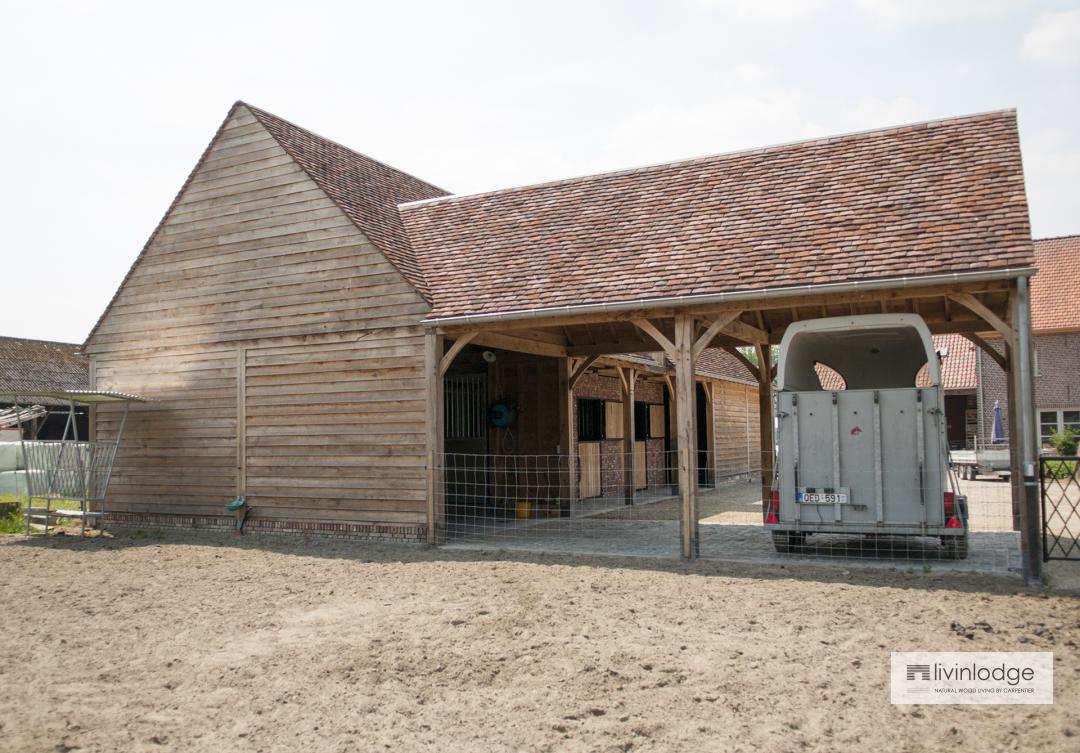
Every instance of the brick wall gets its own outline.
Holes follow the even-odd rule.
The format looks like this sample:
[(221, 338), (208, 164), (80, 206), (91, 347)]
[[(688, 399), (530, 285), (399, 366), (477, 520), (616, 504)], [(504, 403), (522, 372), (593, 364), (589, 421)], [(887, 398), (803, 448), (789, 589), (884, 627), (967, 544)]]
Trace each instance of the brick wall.
[[(1033, 336), (1033, 345), (1036, 352), (1036, 371), (1034, 378), (1036, 411), (1080, 407), (1080, 333), (1064, 333), (1060, 334), (1041, 334)], [(1006, 434), (1008, 433), (1008, 399), (1005, 375), (999, 366), (988, 356), (980, 351), (978, 366), (982, 371), (982, 403), (978, 411), (980, 442), (989, 442), (994, 401), (1000, 400)], [(999, 339), (990, 342), (999, 350), (1003, 350), (1003, 342)]]

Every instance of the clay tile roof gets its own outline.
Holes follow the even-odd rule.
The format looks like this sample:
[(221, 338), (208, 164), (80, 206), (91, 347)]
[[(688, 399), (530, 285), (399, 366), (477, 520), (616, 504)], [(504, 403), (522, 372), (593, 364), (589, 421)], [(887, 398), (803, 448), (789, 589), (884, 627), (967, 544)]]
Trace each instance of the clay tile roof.
[(389, 260), (426, 299), (428, 289), (404, 231), (397, 209), (397, 204), (448, 195), (446, 191), (311, 132), (270, 113), (241, 102), (274, 137), (282, 147), (349, 217), (371, 242), (385, 254)]
[(434, 301), (431, 318), (803, 285), (1032, 265), (1032, 252), (1015, 111), (1002, 111), (485, 193), (416, 203), (399, 208)]
[[(716, 348), (705, 348), (695, 364), (695, 373), (703, 376), (719, 378), (726, 380), (757, 384), (757, 380), (740, 360), (726, 351)], [(671, 364), (673, 369), (675, 364)]]
[[(17, 392), (23, 390), (31, 393), (35, 390), (63, 388), (70, 389), (89, 389), (89, 360), (77, 354), (78, 345), (63, 343), (0, 336), (0, 390)], [(37, 398), (32, 402), (44, 404), (58, 404), (56, 400)], [(28, 401), (33, 395), (27, 394)]]
[(1031, 302), (1032, 328), (1038, 331), (1080, 328), (1080, 307), (1077, 303), (1076, 291), (1080, 286), (1080, 235), (1034, 240), (1035, 261), (1038, 271), (1031, 283)]
[(935, 348), (942, 357), (941, 369), (943, 386), (947, 390), (968, 390), (977, 388), (977, 346), (962, 336), (957, 334), (934, 336), (934, 342)]

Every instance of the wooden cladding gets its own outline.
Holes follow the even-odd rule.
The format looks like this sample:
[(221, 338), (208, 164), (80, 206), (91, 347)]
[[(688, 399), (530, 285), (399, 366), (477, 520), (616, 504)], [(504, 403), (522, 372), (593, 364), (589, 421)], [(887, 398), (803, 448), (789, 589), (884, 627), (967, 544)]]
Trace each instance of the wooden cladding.
[(583, 499), (600, 496), (602, 491), (601, 476), (601, 444), (597, 442), (583, 442), (578, 445), (578, 454), (580, 465), (579, 498)]
[(87, 346), (88, 354), (174, 348), (207, 348), (261, 338), (317, 335), (415, 324), (429, 308), (422, 298), (340, 209), (300, 168), (243, 106), (226, 123), (198, 169), (134, 267)]
[(605, 439), (622, 439), (624, 436), (623, 423), (623, 403), (611, 401), (605, 401)]
[[(221, 516), (236, 493), (247, 494), (254, 519), (419, 525), (426, 523), (426, 388), (422, 329), (417, 323), (429, 307), (405, 279), (242, 106), (226, 124), (133, 269), (88, 344), (99, 388), (144, 394), (154, 402), (133, 406), (115, 465), (108, 509), (116, 512)], [(97, 411), (96, 429), (104, 439), (117, 429), (117, 411), (104, 407)]]

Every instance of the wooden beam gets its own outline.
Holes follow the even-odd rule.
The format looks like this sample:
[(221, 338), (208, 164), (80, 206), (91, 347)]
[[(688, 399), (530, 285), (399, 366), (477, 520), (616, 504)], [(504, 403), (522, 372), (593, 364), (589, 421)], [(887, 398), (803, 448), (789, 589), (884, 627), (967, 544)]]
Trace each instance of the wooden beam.
[(651, 337), (667, 354), (674, 362), (676, 356), (676, 351), (674, 343), (665, 336), (652, 322), (647, 319), (642, 318), (633, 320), (634, 325)]
[(567, 356), (566, 344), (557, 344), (520, 337), (499, 332), (485, 332), (481, 331), (472, 339), (472, 344), (527, 354), (558, 358)]
[(692, 358), (696, 361), (699, 357), (702, 351), (707, 348), (718, 333), (737, 319), (741, 315), (742, 311), (733, 311), (719, 315), (705, 330), (704, 334), (701, 335), (694, 344), (692, 350)]
[(439, 362), (438, 369), (438, 376), (443, 377), (460, 351), (476, 338), (478, 332), (471, 332), (460, 336), (456, 339), (451, 347), (442, 357)]
[(763, 329), (746, 324), (740, 321), (733, 321), (723, 328), (723, 333), (749, 344), (766, 343), (769, 341), (769, 333)]
[(601, 341), (591, 344), (576, 344), (568, 345), (565, 352), (570, 356), (597, 355), (614, 355), (634, 353), (647, 353), (655, 350), (656, 344), (653, 339), (645, 337), (638, 338), (622, 338), (618, 340)]
[(599, 356), (587, 356), (583, 358), (573, 367), (568, 381), (569, 389), (572, 391), (580, 379), (591, 365), (598, 360)]
[(1008, 371), (1008, 362), (1006, 355), (996, 349), (988, 342), (978, 335), (973, 333), (962, 333), (965, 338), (981, 349), (997, 363), (1001, 367), (1003, 371)]
[(948, 297), (964, 306), (987, 322), (992, 328), (1005, 337), (1007, 342), (1012, 342), (1016, 336), (1014, 330), (984, 304), (973, 295), (969, 293), (953, 293)]

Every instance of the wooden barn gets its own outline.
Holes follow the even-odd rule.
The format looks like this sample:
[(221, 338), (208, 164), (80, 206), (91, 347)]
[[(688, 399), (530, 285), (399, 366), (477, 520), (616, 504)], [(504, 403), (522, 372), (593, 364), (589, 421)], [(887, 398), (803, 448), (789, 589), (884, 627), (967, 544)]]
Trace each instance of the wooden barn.
[[(252, 508), (249, 527), (442, 542), (464, 521), (514, 515), (589, 516), (609, 501), (636, 505), (663, 495), (678, 495), (678, 550), (685, 559), (699, 555), (699, 490), (729, 479), (753, 478), (767, 497), (773, 466), (772, 348), (792, 323), (809, 318), (895, 312), (920, 314), (934, 334), (959, 334), (991, 355), (1008, 383), (1015, 510), (1023, 542), (1025, 576), (1037, 577), (1039, 556), (1028, 280), (1035, 273), (1015, 111), (994, 112), (458, 197), (243, 103), (235, 104), (87, 340), (94, 385), (155, 398), (135, 412), (115, 472), (109, 508), (113, 521), (229, 527), (223, 505), (242, 494)], [(113, 432), (116, 416), (102, 408), (94, 419), (97, 432)], [(1004, 355), (986, 341), (992, 332), (1007, 345)]]
[[(433, 538), (429, 476), (433, 461), (429, 338), (433, 331), (422, 322), (433, 306), (421, 261), (411, 252), (397, 205), (446, 194), (438, 188), (243, 103), (235, 104), (87, 339), (92, 379), (97, 388), (120, 386), (154, 400), (134, 408), (114, 471), (108, 508), (111, 521), (139, 524), (226, 527), (234, 523), (224, 504), (243, 494), (252, 509), (247, 528), (414, 540)], [(541, 501), (615, 498), (652, 488), (657, 495), (675, 486), (666, 462), (674, 448), (671, 363), (653, 353), (615, 357), (575, 355), (560, 336), (525, 335), (457, 338), (452, 368), (446, 369), (446, 452), (500, 468), (499, 456), (554, 468), (575, 447), (574, 479), (544, 477)], [(757, 384), (740, 355), (710, 350), (700, 356), (697, 399), (702, 420), (695, 440), (706, 485), (753, 477), (758, 474)], [(517, 407), (512, 426), (489, 427), (488, 408), (500, 399)], [(578, 407), (592, 415), (598, 406), (602, 416), (578, 439)], [(100, 408), (95, 430), (106, 435), (115, 430), (116, 415)], [(455, 341), (445, 337), (440, 358)]]

